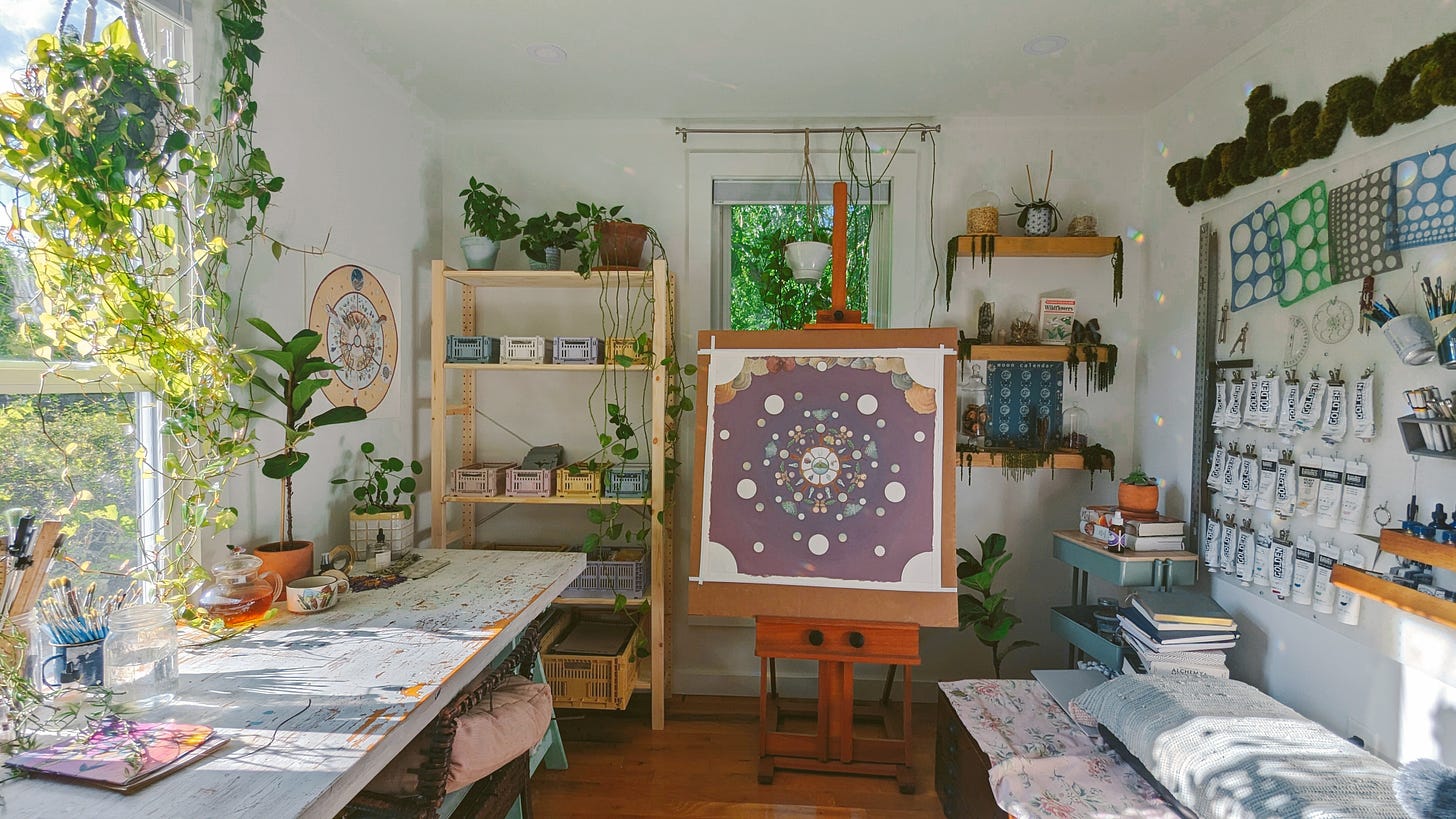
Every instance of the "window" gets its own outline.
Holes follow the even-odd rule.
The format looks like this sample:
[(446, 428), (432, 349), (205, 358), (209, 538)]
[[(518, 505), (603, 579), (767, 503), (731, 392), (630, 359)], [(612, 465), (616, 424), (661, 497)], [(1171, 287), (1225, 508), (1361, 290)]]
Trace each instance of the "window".
[[(807, 208), (800, 200), (803, 191), (797, 180), (713, 180), (713, 200), (719, 226), (715, 272), (715, 326), (738, 330), (795, 329), (814, 319), (817, 310), (830, 307), (831, 278), (828, 274), (813, 282), (794, 280), (783, 256), (783, 244), (801, 238)], [(867, 321), (880, 325), (888, 309), (888, 237), (890, 185), (884, 182), (851, 196), (847, 227), (848, 257), (847, 269), (848, 308), (865, 312)], [(832, 223), (832, 207), (822, 204), (813, 218), (827, 239)], [(820, 183), (818, 193), (821, 203), (832, 200), (832, 184)]]
[[(13, 243), (7, 216), (0, 216), (0, 510), (20, 508), (64, 521), (67, 538), (63, 556), (103, 573), (87, 576), (105, 591), (129, 583), (123, 573), (136, 566), (162, 529), (160, 477), (149, 465), (161, 456), (160, 413), (148, 393), (101, 387), (92, 367), (83, 363), (51, 369), (32, 356), (39, 341), (34, 326), (38, 294), (24, 249)], [(62, 0), (8, 0), (0, 14), (0, 87), (9, 88), (15, 73), (25, 65), (25, 47), (35, 36), (55, 29)], [(182, 0), (159, 0), (160, 11), (143, 3), (138, 5), (138, 28), (156, 60), (190, 60), (191, 37)], [(97, 30), (121, 16), (117, 4), (103, 1), (98, 7)], [(79, 28), (85, 4), (75, 3), (67, 27)], [(52, 568), (54, 574), (77, 574), (73, 566), (60, 560)], [(12, 188), (0, 184), (0, 195), (8, 207), (17, 194)]]

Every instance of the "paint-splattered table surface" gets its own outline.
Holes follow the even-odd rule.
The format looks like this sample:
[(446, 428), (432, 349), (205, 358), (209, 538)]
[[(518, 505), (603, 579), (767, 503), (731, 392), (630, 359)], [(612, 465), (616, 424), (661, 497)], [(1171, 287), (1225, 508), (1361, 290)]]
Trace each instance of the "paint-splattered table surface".
[(584, 554), (494, 551), (448, 551), (449, 564), (433, 574), (389, 588), (347, 595), (332, 610), (308, 616), (286, 614), (229, 640), (182, 649), (179, 696), (173, 704), (139, 717), (146, 721), (175, 721), (209, 725), (232, 738), (219, 753), (128, 796), (80, 785), (40, 780), (19, 780), (0, 785), (0, 816), (31, 817), (332, 817), (468, 683), (482, 672), (582, 572)]

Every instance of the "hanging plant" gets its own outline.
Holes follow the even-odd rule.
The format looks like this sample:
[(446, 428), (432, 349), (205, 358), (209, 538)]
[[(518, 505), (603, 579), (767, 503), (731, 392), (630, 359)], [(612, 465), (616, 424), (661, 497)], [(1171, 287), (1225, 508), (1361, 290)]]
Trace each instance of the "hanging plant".
[(1113, 475), (1115, 468), (1115, 454), (1101, 444), (1095, 443), (1082, 448), (1080, 452), (1083, 459), (1083, 469), (1089, 473), (1089, 489), (1094, 488), (1096, 472), (1103, 471), (1108, 472), (1109, 480)]

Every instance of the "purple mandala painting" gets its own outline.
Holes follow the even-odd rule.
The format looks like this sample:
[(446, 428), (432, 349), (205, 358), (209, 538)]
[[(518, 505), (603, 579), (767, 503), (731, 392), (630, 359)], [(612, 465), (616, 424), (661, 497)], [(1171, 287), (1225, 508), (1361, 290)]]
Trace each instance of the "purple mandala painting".
[(701, 580), (912, 590), (938, 589), (941, 582), (940, 528), (943, 425), (941, 386), (944, 352), (913, 350), (835, 350), (832, 355), (774, 356), (751, 350), (713, 350), (710, 357), (703, 498)]

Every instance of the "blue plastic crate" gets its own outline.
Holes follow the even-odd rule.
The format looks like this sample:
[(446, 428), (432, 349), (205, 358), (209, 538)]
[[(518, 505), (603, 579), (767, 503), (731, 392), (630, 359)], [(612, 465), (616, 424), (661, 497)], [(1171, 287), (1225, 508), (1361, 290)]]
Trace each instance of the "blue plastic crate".
[(487, 336), (471, 336), (449, 335), (446, 340), (446, 361), (450, 363), (498, 363), (500, 351), (499, 338)]
[(643, 464), (622, 464), (609, 467), (606, 471), (603, 492), (605, 497), (638, 499), (647, 498), (651, 494), (650, 466)]
[(558, 337), (553, 340), (553, 351), (552, 362), (558, 364), (596, 364), (601, 363), (601, 340), (594, 337)]

